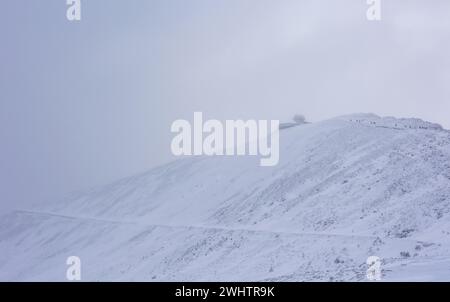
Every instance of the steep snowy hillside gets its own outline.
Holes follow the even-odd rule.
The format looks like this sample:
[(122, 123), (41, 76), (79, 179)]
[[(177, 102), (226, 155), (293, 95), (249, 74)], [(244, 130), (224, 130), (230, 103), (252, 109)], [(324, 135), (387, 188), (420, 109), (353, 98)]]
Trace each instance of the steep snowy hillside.
[(382, 258), (383, 280), (450, 280), (450, 133), (438, 125), (415, 119), (380, 118), (374, 115), (361, 114), (340, 117), (318, 123), (304, 124), (284, 129), (280, 132), (280, 163), (274, 167), (260, 167), (257, 157), (199, 157), (187, 158), (82, 194), (46, 208), (14, 212), (0, 219), (0, 228), (0, 280), (65, 280), (66, 258), (74, 254), (82, 259), (82, 280), (178, 280), (182, 281), (219, 280), (277, 280), (288, 281), (311, 280), (366, 280), (366, 258), (373, 255)]

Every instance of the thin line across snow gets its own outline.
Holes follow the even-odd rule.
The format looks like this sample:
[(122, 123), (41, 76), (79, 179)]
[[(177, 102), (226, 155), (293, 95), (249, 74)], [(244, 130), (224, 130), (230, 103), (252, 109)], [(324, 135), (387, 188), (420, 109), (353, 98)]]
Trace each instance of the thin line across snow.
[(309, 236), (339, 237), (345, 237), (362, 238), (395, 240), (415, 242), (420, 242), (416, 240), (401, 238), (384, 238), (377, 236), (354, 234), (342, 234), (318, 232), (296, 232), (281, 230), (271, 230), (255, 228), (235, 227), (218, 226), (200, 225), (181, 225), (159, 224), (148, 224), (140, 222), (121, 220), (107, 219), (103, 218), (80, 216), (75, 216), (64, 214), (40, 211), (28, 210), (17, 210), (14, 212), (33, 215), (38, 215), (51, 216), (65, 219), (78, 220), (84, 220), (117, 224), (126, 224), (147, 227), (183, 228), (186, 229), (192, 228), (197, 229), (209, 230), (232, 231), (241, 231), (258, 233), (259, 232), (263, 233), (280, 234), (290, 235)]

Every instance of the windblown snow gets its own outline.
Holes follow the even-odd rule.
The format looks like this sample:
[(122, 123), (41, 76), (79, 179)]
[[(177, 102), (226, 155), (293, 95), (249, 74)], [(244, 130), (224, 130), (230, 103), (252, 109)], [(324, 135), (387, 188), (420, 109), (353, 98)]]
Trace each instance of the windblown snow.
[(66, 281), (67, 257), (74, 255), (81, 259), (82, 281), (343, 281), (366, 281), (367, 257), (376, 256), (381, 259), (382, 279), (389, 281), (450, 281), (450, 132), (437, 125), (417, 119), (382, 118), (371, 114), (359, 114), (340, 117), (321, 122), (285, 128), (280, 133), (280, 163), (274, 167), (260, 167), (257, 157), (195, 157), (182, 159), (140, 175), (124, 179), (110, 185), (83, 193), (47, 207), (13, 211), (0, 219), (0, 281)]

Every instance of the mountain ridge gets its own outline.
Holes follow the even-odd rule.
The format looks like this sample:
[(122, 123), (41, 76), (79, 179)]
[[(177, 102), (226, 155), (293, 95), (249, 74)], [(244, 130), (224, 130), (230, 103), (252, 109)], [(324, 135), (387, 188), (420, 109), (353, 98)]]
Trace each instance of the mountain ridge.
[[(31, 250), (38, 247), (44, 249), (37, 258), (55, 264), (56, 256), (78, 251), (92, 266), (86, 275), (89, 280), (179, 280), (183, 281), (214, 280), (280, 280), (289, 281), (312, 280), (365, 280), (366, 257), (376, 254), (383, 260), (384, 277), (393, 280), (412, 279), (408, 272), (421, 265), (426, 268), (418, 271), (419, 277), (449, 281), (450, 275), (437, 268), (439, 260), (450, 268), (450, 261), (445, 260), (450, 252), (450, 132), (435, 124), (416, 119), (398, 119), (367, 114), (343, 116), (317, 123), (303, 124), (280, 131), (280, 164), (274, 167), (259, 167), (257, 157), (196, 157), (182, 159), (125, 179), (42, 209), (10, 213), (0, 225), (0, 246), (11, 253), (16, 262), (29, 263), (15, 267), (0, 262), (0, 279), (61, 279), (54, 268), (39, 272), (33, 269), (28, 278), (24, 270), (35, 263)], [(111, 265), (99, 259), (100, 255), (106, 255), (112, 253)], [(114, 244), (98, 238), (99, 233), (111, 239)], [(34, 228), (27, 226), (27, 218), (35, 223)], [(26, 256), (33, 258), (34, 262), (25, 261)], [(239, 272), (234, 275), (226, 266)], [(64, 235), (74, 240), (66, 242)], [(134, 269), (123, 270), (130, 264)], [(89, 225), (96, 225), (90, 232)]]

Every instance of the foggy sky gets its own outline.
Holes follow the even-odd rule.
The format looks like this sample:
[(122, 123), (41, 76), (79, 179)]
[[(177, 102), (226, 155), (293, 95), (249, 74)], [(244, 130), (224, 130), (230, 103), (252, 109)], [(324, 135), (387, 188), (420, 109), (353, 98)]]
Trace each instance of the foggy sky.
[(402, 117), (417, 117), (450, 127), (450, 2), (446, 0), (382, 0), (382, 19), (379, 23), (366, 21), (366, 0), (320, 0), (82, 0), (82, 19), (79, 23), (66, 21), (66, 0), (6, 0), (1, 2), (0, 32), (0, 211), (59, 199), (69, 192), (101, 184), (140, 172), (173, 159), (170, 152), (170, 125), (176, 118), (192, 119), (194, 111), (203, 111), (205, 118), (228, 119), (288, 119), (295, 113), (302, 113), (312, 122), (348, 113), (365, 112)]

